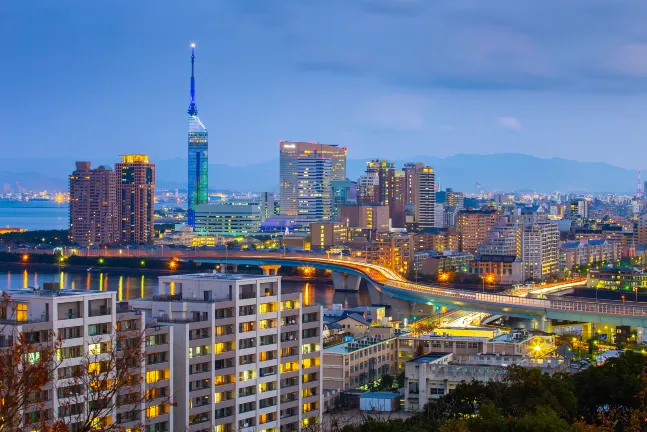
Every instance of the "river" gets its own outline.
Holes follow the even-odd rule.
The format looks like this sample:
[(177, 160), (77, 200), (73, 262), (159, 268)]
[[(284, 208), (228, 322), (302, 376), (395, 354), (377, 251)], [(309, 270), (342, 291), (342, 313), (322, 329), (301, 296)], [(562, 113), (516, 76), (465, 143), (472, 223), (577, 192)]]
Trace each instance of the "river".
[[(100, 273), (79, 271), (75, 272), (64, 271), (60, 272), (52, 271), (30, 271), (26, 269), (22, 271), (0, 271), (0, 290), (7, 289), (16, 289), (41, 286), (45, 282), (58, 282), (62, 289), (83, 290), (102, 290), (117, 291), (119, 300), (124, 301), (152, 296), (156, 293), (157, 283), (157, 276), (148, 274), (144, 275), (124, 275), (117, 271)], [(331, 281), (282, 280), (282, 292), (288, 293), (301, 292), (305, 303), (321, 305), (328, 308), (333, 304), (340, 304), (350, 307), (371, 304), (368, 288), (363, 283), (358, 293), (335, 291)]]

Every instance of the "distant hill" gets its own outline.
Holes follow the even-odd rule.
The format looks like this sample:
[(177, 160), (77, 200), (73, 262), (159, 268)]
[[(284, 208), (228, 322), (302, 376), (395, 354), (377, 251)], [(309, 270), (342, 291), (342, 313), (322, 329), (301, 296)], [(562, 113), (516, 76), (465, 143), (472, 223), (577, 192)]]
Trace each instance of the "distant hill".
[[(419, 156), (394, 161), (399, 168), (406, 162), (422, 162), (434, 168), (441, 188), (451, 187), (456, 191), (474, 192), (476, 180), (489, 192), (529, 190), (540, 192), (596, 192), (633, 193), (637, 174), (635, 170), (630, 170), (603, 163), (581, 162), (559, 158), (546, 159), (520, 154), (496, 154), (486, 155), (458, 154), (444, 159), (431, 156)], [(67, 176), (74, 168), (74, 161), (65, 159), (8, 159), (0, 160), (0, 184), (13, 184), (17, 181), (31, 189), (58, 189), (67, 187)], [(243, 191), (278, 191), (278, 159), (262, 163), (238, 166), (210, 164), (210, 188), (215, 189)], [(166, 188), (186, 188), (186, 159), (175, 158), (164, 160), (156, 160), (158, 186)], [(356, 180), (365, 168), (366, 159), (349, 159), (346, 164), (349, 179)], [(109, 161), (93, 161), (93, 165), (104, 163), (111, 165)]]

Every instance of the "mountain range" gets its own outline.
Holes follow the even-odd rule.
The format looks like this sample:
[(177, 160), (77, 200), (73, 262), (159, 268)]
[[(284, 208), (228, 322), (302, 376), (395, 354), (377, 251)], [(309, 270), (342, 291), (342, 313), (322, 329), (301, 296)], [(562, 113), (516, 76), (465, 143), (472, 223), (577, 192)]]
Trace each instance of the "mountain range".
[[(531, 190), (538, 192), (588, 192), (630, 193), (634, 192), (637, 176), (636, 171), (613, 166), (602, 162), (581, 162), (559, 158), (540, 158), (528, 155), (509, 153), (483, 155), (462, 154), (441, 158), (430, 156), (419, 156), (394, 161), (399, 168), (406, 162), (422, 162), (434, 168), (437, 181), (442, 189), (450, 187), (457, 191), (474, 192), (477, 180), (487, 192)], [(44, 158), (17, 159), (3, 158), (0, 162), (0, 184), (14, 185), (18, 181), (23, 188), (31, 190), (67, 190), (67, 177), (74, 169), (74, 160), (61, 158), (50, 159)], [(250, 191), (278, 191), (279, 162), (275, 159), (267, 162), (236, 166), (214, 163), (209, 165), (210, 189), (245, 192)], [(157, 170), (157, 185), (161, 188), (186, 188), (186, 159), (174, 158), (155, 161)], [(348, 159), (347, 164), (347, 177), (355, 181), (364, 171), (367, 159)], [(112, 161), (93, 161), (93, 167), (101, 164), (112, 165)]]

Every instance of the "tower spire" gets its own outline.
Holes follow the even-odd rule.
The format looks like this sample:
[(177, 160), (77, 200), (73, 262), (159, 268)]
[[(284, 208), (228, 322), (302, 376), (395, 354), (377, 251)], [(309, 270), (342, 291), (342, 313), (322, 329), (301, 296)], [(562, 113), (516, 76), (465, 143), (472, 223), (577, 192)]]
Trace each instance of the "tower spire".
[(194, 116), (198, 114), (198, 110), (195, 101), (195, 81), (194, 72), (195, 52), (195, 48), (196, 44), (193, 42), (190, 44), (191, 48), (191, 68), (190, 91), (190, 102), (188, 110), (188, 114)]

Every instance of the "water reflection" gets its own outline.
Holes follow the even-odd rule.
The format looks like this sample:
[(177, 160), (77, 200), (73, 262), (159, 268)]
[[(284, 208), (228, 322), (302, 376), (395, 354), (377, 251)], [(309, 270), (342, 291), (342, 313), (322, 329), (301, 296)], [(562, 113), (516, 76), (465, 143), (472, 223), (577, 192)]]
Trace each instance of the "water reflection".
[[(116, 291), (119, 301), (148, 297), (155, 294), (157, 287), (157, 275), (129, 275), (116, 273), (80, 272), (32, 272), (25, 270), (21, 272), (0, 272), (0, 289), (16, 289), (32, 287), (40, 287), (47, 282), (54, 282), (63, 289), (77, 289), (111, 291)], [(363, 283), (359, 292), (341, 292), (335, 291), (331, 281), (322, 281), (282, 280), (282, 286), (285, 293), (301, 292), (305, 305), (321, 305), (329, 308), (332, 304), (342, 304), (348, 307), (371, 304), (368, 288)]]

